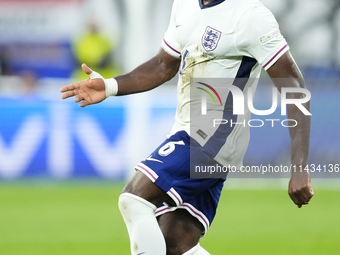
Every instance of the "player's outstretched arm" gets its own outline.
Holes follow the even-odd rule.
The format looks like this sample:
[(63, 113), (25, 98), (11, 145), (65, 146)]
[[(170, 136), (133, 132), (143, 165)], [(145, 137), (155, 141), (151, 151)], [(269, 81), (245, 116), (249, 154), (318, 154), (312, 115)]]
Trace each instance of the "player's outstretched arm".
[[(308, 171), (303, 170), (306, 168), (309, 151), (310, 129), (310, 116), (306, 116), (303, 112), (294, 105), (288, 104), (287, 109), (288, 119), (293, 119), (297, 121), (297, 126), (289, 128), (292, 142), (291, 149), (291, 157), (292, 169), (296, 169), (296, 172), (292, 171), (292, 175), (289, 184), (289, 194), (294, 203), (300, 208), (304, 205), (308, 204), (314, 193), (311, 187), (311, 180)], [(289, 51), (288, 51), (270, 68), (267, 71), (269, 75), (280, 92), (283, 87), (296, 88), (305, 88), (304, 80), (302, 75)], [(287, 98), (300, 98), (305, 97), (300, 93), (288, 93)], [(308, 102), (302, 105), (309, 111), (310, 107)]]
[(118, 83), (118, 96), (125, 95), (147, 91), (155, 88), (167, 81), (173, 78), (178, 72), (181, 60), (173, 57), (161, 49), (157, 55), (145, 63), (139, 66), (131, 72), (124, 75), (119, 76), (115, 77)]
[(93, 71), (84, 64), (82, 66), (83, 71), (88, 74), (91, 78), (79, 82), (62, 87), (60, 90), (63, 93), (62, 98), (64, 99), (75, 96), (77, 97), (73, 100), (77, 103), (80, 102), (79, 106), (84, 107), (88, 105), (99, 103), (111, 95), (125, 95), (147, 91), (152, 89), (160, 85), (174, 77), (179, 70), (180, 60), (171, 56), (162, 49), (161, 49), (159, 53), (154, 57), (127, 74), (118, 76), (113, 79), (105, 79), (99, 74)]

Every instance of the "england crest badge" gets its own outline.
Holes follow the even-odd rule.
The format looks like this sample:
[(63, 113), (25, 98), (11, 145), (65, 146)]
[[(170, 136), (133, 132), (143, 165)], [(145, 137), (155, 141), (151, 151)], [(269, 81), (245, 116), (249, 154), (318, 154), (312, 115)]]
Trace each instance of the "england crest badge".
[(205, 50), (205, 51), (209, 52), (215, 50), (218, 45), (220, 39), (222, 34), (221, 32), (213, 28), (208, 26), (206, 29), (204, 34), (202, 38), (202, 44)]

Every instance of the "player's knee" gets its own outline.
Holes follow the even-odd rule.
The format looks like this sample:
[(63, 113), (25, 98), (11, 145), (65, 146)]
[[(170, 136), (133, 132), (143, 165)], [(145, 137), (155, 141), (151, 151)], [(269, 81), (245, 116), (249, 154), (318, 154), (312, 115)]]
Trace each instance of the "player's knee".
[(129, 202), (125, 195), (122, 195), (126, 193), (124, 193), (122, 193), (119, 198), (118, 205), (120, 211), (123, 216), (129, 209)]
[(167, 200), (168, 196), (166, 192), (161, 189), (140, 171), (136, 171), (135, 175), (134, 176), (123, 189), (122, 194), (127, 193), (132, 194), (144, 199), (157, 206), (161, 204), (165, 201)]
[(122, 193), (119, 198), (119, 202), (118, 203), (119, 209), (124, 218), (128, 218), (128, 219), (134, 215), (137, 215), (144, 212), (150, 213), (154, 213), (156, 209), (156, 206), (149, 202), (144, 199), (132, 194), (128, 193)]
[(127, 193), (122, 193), (119, 198), (118, 204), (119, 208), (120, 211), (123, 216), (125, 215), (134, 214), (135, 212), (134, 213), (136, 206), (133, 206), (137, 204), (138, 204), (138, 200), (136, 200), (133, 194)]

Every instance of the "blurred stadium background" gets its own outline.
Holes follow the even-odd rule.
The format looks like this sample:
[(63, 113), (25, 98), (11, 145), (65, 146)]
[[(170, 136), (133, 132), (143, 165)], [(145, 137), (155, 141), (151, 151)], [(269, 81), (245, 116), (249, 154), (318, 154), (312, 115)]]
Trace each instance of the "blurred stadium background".
[[(133, 173), (133, 166), (147, 156), (165, 137), (173, 124), (176, 101), (175, 79), (149, 93), (109, 99), (101, 104), (81, 109), (70, 100), (61, 101), (59, 87), (84, 78), (79, 70), (81, 62), (86, 62), (92, 68), (104, 74), (107, 78), (130, 70), (157, 53), (170, 16), (172, 0), (0, 0), (0, 254), (129, 254), (128, 237), (116, 205), (119, 193), (124, 183)], [(316, 193), (312, 205), (297, 211), (286, 194), (287, 178), (261, 179), (231, 178), (226, 184), (217, 218), (203, 243), (212, 254), (339, 254), (340, 188), (339, 174), (323, 175), (315, 173), (313, 182)], [(340, 42), (340, 0), (261, 0), (275, 15), (307, 82), (308, 87), (312, 94), (312, 124), (310, 164), (340, 164), (339, 114)], [(250, 145), (244, 161), (245, 165), (276, 164), (288, 164), (290, 140), (287, 128), (278, 127), (272, 128), (268, 125), (261, 128), (252, 128)], [(270, 87), (264, 78), (255, 95), (256, 108), (267, 109), (270, 105)], [(271, 117), (281, 119), (279, 108)]]

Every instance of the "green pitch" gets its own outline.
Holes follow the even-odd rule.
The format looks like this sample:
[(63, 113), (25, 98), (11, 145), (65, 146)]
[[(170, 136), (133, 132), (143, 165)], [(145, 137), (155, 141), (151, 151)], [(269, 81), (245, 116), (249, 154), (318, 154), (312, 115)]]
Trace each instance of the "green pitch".
[[(129, 255), (129, 243), (126, 229), (117, 207), (117, 200), (123, 185), (112, 183), (74, 183), (48, 184), (44, 183), (8, 184), (0, 183), (0, 255), (7, 255), (109, 255)], [(275, 190), (248, 191), (232, 190), (224, 190), (216, 219), (206, 237), (202, 239), (201, 243), (212, 255), (227, 254), (239, 255), (244, 254), (276, 255), (281, 254), (306, 254), (311, 255), (330, 254), (339, 254), (340, 248), (340, 205), (339, 201), (340, 191), (317, 190), (311, 205), (298, 209), (291, 203), (285, 191)]]

